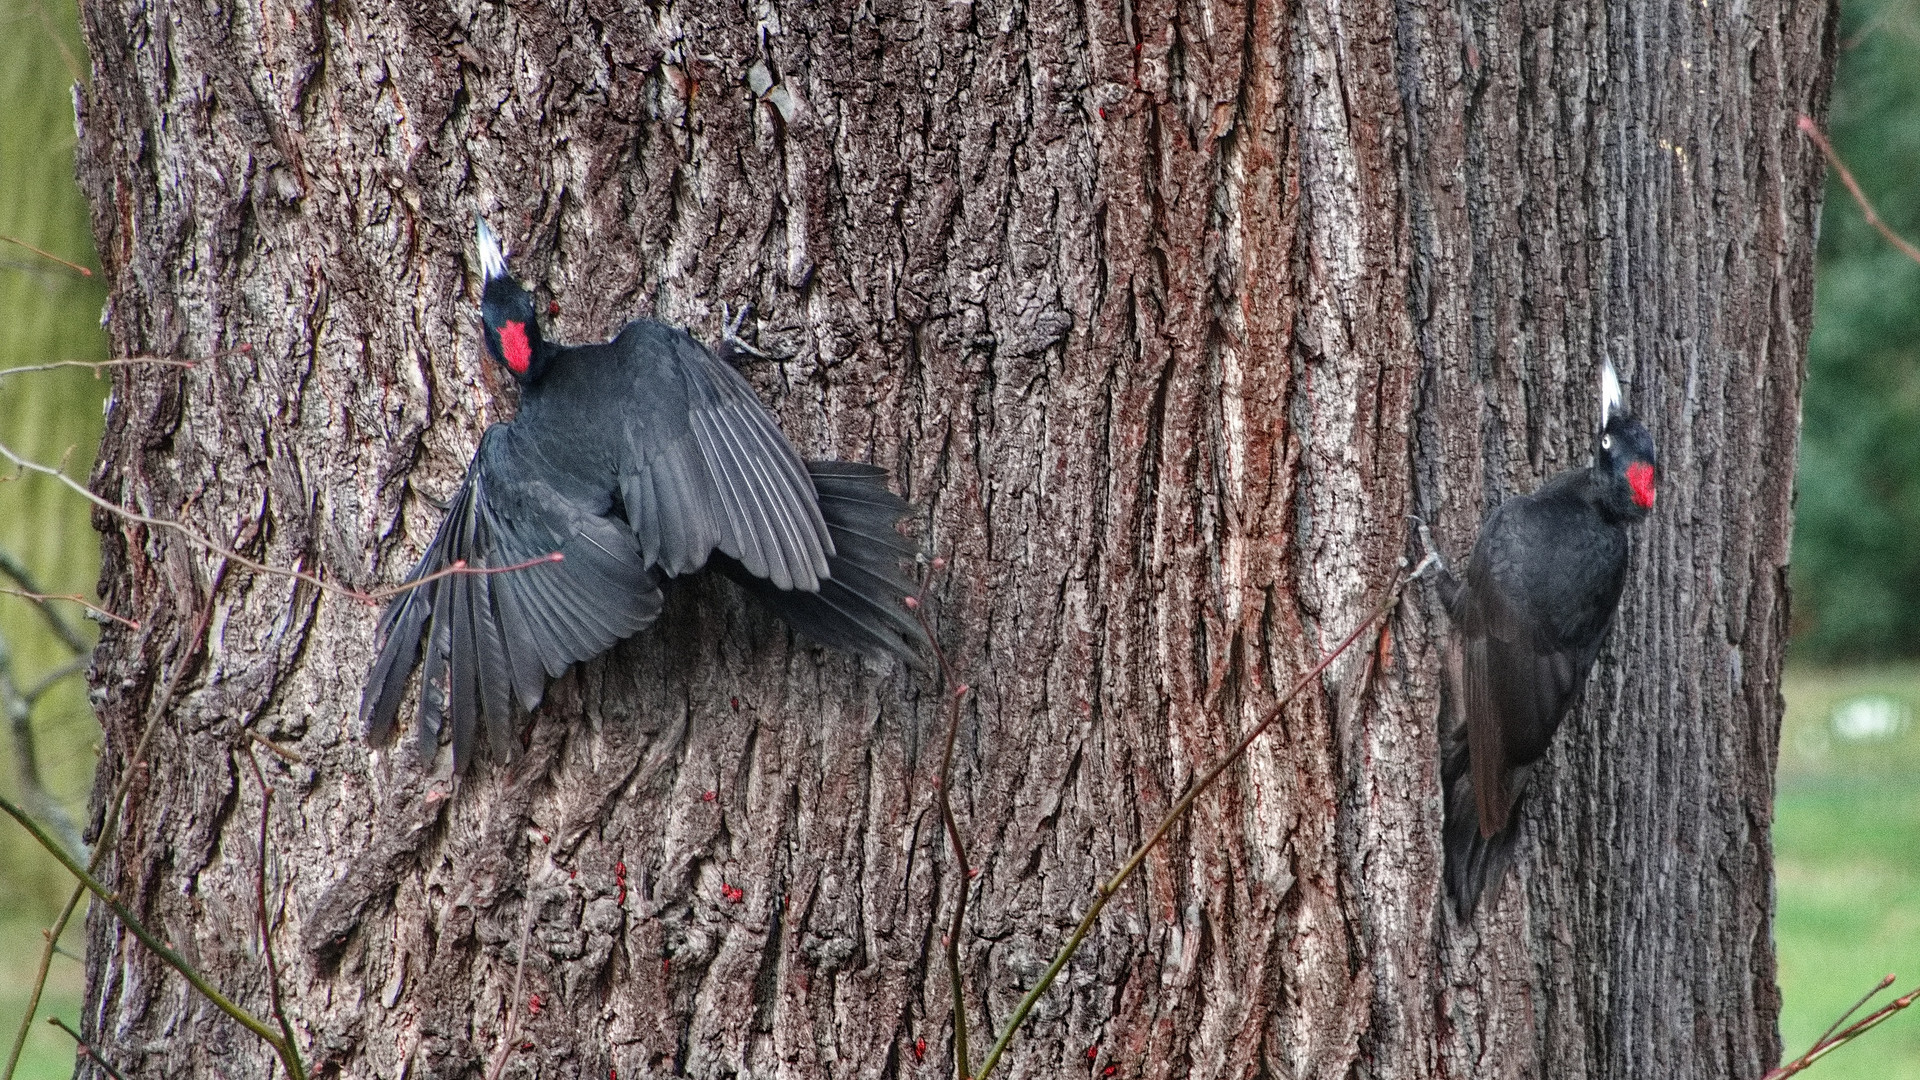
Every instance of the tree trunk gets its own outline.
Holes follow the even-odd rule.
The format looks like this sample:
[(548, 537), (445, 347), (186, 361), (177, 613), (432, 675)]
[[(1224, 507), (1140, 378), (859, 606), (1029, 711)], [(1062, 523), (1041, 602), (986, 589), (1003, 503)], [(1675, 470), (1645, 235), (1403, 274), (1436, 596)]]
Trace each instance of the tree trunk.
[[(747, 372), (804, 454), (880, 462), (919, 506), (939, 639), (970, 686), (951, 791), (977, 880), (961, 881), (933, 803), (946, 696), (934, 679), (817, 651), (712, 581), (678, 588), (658, 625), (560, 680), (530, 724), (526, 757), (453, 783), (440, 763), (365, 746), (355, 723), (378, 610), (106, 514), (103, 595), (139, 629), (109, 628), (94, 674), (106, 733), (94, 811), (135, 770), (107, 877), (152, 925), (255, 1013), (269, 1012), (254, 889), (262, 861), (286, 1008), (316, 1074), (362, 1076), (512, 1076), (951, 1076), (944, 928), (960, 888), (970, 903), (961, 946), (976, 1060), (1112, 870), (1204, 767), (1385, 594), (1419, 512), (1458, 559), (1486, 509), (1589, 453), (1599, 359), (1612, 356), (1663, 454), (1663, 498), (1634, 547), (1618, 626), (1531, 799), (1516, 869), (1464, 927), (1438, 901), (1437, 682), (1445, 623), (1424, 587), (1293, 707), (1116, 897), (1010, 1052), (1014, 1076), (1754, 1076), (1777, 1057), (1769, 842), (1794, 450), (1822, 164), (1793, 121), (1823, 111), (1834, 48), (1829, 4), (1469, 3), (1465, 5), (852, 4), (482, 5), (85, 0), (96, 78), (84, 101), (82, 153), (119, 351), (201, 359), (194, 368), (132, 368), (118, 379), (94, 487), (114, 502), (182, 522), (251, 558), (364, 588), (399, 580), (431, 534), (485, 425), (511, 414), (512, 386), (478, 346), (473, 215), (487, 213), (564, 341), (600, 340), (639, 314), (717, 334), (722, 303), (753, 302), (765, 361)], [(272, 1056), (96, 909), (89, 927), (87, 1041), (128, 1075), (265, 1076)], [(265, 855), (248, 754), (275, 788)]]

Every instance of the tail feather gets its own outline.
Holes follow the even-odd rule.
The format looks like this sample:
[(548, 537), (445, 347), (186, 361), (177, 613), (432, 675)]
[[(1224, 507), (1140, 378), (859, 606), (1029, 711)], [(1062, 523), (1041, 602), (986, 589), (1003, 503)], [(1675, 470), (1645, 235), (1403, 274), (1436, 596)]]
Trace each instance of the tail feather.
[(1449, 740), (1441, 761), (1444, 798), (1443, 848), (1445, 885), (1457, 915), (1463, 921), (1470, 920), (1483, 893), (1490, 888), (1496, 890), (1514, 854), (1529, 769), (1519, 769), (1508, 778), (1509, 802), (1505, 825), (1489, 837), (1482, 835), (1467, 738), (1461, 732)]
[(898, 656), (914, 667), (923, 667), (922, 651), (927, 645), (925, 633), (904, 602), (916, 589), (901, 571), (901, 563), (916, 556), (919, 546), (899, 532), (895, 526), (911, 512), (911, 506), (888, 489), (885, 469), (856, 463), (824, 461), (807, 464), (835, 550), (828, 560), (829, 572), (817, 592), (781, 589), (722, 556), (715, 559), (721, 570), (767, 605), (797, 631), (819, 644), (872, 657)]

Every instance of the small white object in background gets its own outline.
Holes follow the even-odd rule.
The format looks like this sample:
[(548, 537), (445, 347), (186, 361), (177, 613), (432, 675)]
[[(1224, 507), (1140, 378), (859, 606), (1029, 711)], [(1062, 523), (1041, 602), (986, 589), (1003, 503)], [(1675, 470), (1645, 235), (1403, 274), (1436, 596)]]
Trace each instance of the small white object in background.
[(1867, 694), (1846, 699), (1835, 706), (1830, 717), (1831, 727), (1838, 738), (1848, 741), (1870, 741), (1890, 738), (1905, 732), (1912, 723), (1912, 709), (1905, 701), (1887, 694)]

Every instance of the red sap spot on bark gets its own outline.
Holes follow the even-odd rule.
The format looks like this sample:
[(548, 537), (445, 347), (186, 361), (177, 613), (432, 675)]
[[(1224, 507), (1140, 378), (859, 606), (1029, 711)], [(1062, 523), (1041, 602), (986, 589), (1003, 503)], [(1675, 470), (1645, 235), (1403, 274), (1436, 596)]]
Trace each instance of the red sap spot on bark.
[(543, 1008), (543, 1003), (540, 996), (536, 993), (530, 996), (528, 1004), (529, 1012), (533, 1015), (539, 1015)]
[(530, 369), (531, 351), (524, 324), (516, 321), (508, 321), (501, 327), (500, 334), (504, 356), (509, 367), (515, 374), (525, 374)]
[(1085, 1053), (1087, 1059), (1090, 1063), (1097, 1059), (1099, 1046), (1096, 1044), (1088, 1047)]
[(714, 802), (717, 798), (717, 790), (708, 790), (703, 793), (702, 798), (702, 802)]
[(916, 1061), (923, 1060), (925, 1051), (925, 1042), (924, 1038), (917, 1038), (913, 1045), (913, 1050), (915, 1055)]
[(557, 301), (550, 301), (548, 309), (548, 313), (550, 317), (557, 317), (561, 312), (561, 308)]
[(1117, 1071), (1117, 1065), (1110, 1064), (1103, 1069), (1102, 1074), (1103, 1077), (1112, 1077)]
[(1643, 508), (1651, 509), (1655, 503), (1654, 480), (1654, 470), (1651, 465), (1641, 462), (1629, 465), (1627, 469), (1627, 478), (1632, 490), (1634, 501)]

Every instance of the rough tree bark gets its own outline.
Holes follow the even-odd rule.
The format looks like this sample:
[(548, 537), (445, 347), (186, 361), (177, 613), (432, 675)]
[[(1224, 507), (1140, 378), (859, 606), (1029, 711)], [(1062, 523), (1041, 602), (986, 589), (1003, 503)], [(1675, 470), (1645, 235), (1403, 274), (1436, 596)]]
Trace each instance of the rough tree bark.
[[(1665, 456), (1661, 506), (1637, 538), (1619, 626), (1532, 802), (1518, 871), (1465, 929), (1437, 901), (1437, 608), (1416, 588), (1392, 629), (1331, 670), (1116, 899), (1011, 1056), (1017, 1076), (1752, 1076), (1776, 1057), (1769, 839), (1794, 447), (1822, 166), (1792, 122), (1824, 108), (1835, 18), (1829, 3), (1474, 0), (1461, 4), (708, 3), (84, 0), (96, 76), (84, 99), (82, 157), (120, 352), (207, 358), (193, 369), (132, 369), (119, 378), (94, 486), (113, 501), (180, 520), (254, 557), (364, 587), (396, 580), (418, 555), (485, 424), (511, 414), (512, 390), (476, 345), (472, 215), (488, 213), (566, 340), (598, 339), (638, 314), (717, 332), (721, 303), (754, 302), (768, 361), (748, 373), (804, 452), (882, 462), (921, 507), (941, 639), (972, 686), (953, 791), (978, 880), (959, 882), (932, 806), (936, 685), (809, 648), (715, 583), (681, 588), (658, 627), (562, 680), (531, 725), (525, 762), (451, 785), (443, 766), (363, 746), (353, 718), (377, 612), (106, 515), (105, 601), (140, 626), (108, 629), (94, 676), (106, 734), (98, 792), (136, 770), (109, 880), (242, 1002), (268, 1008), (253, 896), (261, 797), (243, 761), (253, 733), (298, 752), (298, 765), (260, 754), (275, 789), (266, 872), (289, 1012), (321, 1076), (479, 1076), (519, 1013), (506, 1076), (948, 1076), (950, 1029), (940, 934), (957, 888), (971, 890), (963, 952), (977, 1046), (1007, 1017), (1107, 873), (1206, 763), (1383, 593), (1420, 512), (1457, 558), (1486, 508), (1586, 454), (1600, 357), (1612, 356)], [(87, 1040), (129, 1075), (265, 1076), (271, 1056), (96, 912), (89, 926)]]

